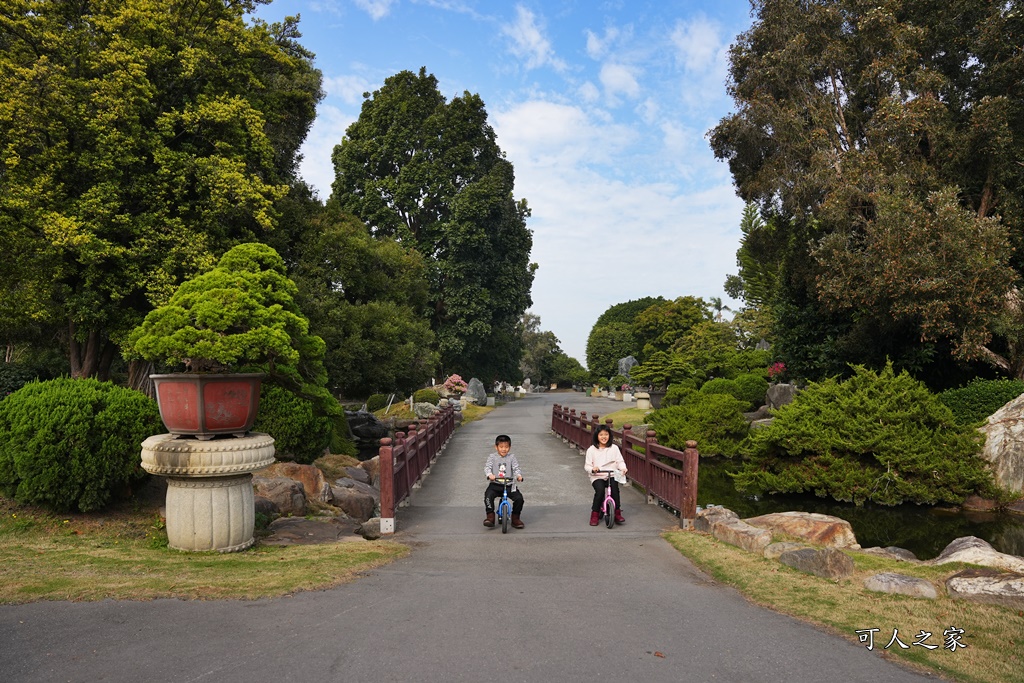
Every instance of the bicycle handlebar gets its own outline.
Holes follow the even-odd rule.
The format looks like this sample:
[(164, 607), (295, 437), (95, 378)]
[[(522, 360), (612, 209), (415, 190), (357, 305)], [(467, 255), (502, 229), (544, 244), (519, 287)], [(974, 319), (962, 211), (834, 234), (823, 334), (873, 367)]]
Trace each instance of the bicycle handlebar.
[[(500, 477), (495, 477), (494, 482), (505, 485), (506, 484), (512, 484), (517, 483), (515, 478)], [(517, 482), (520, 483), (522, 482)]]

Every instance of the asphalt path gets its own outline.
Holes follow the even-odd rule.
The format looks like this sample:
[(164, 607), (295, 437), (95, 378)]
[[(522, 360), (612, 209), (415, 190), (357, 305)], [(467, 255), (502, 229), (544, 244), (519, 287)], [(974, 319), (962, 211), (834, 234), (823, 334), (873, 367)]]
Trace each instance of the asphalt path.
[[(484, 419), (459, 428), (408, 506), (399, 509), (397, 539), (415, 548), (408, 557), (334, 589), (260, 601), (43, 602), (0, 608), (0, 682), (150, 681), (156, 683), (296, 681), (714, 681), (935, 681), (908, 671), (855, 643), (751, 604), (733, 590), (714, 583), (659, 537), (662, 530), (677, 525), (677, 519), (633, 490), (623, 490), (624, 527), (588, 526), (591, 490), (580, 455), (549, 433), (551, 404), (560, 401), (591, 413), (609, 412), (622, 404), (578, 394), (535, 394), (498, 408)], [(483, 465), (498, 432), (509, 434), (524, 472), (524, 530), (502, 531), (483, 527)], [(863, 624), (886, 631), (887, 624)]]

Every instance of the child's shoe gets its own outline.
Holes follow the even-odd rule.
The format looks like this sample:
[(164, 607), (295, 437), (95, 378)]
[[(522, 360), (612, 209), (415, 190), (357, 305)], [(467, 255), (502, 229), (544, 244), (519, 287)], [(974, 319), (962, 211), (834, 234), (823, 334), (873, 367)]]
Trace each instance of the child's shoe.
[(520, 529), (524, 528), (524, 523), (520, 519), (518, 514), (513, 513), (511, 516), (511, 524), (513, 528)]
[(598, 526), (600, 514), (596, 511), (592, 511), (590, 519), (590, 526)]
[(487, 527), (494, 527), (495, 523), (495, 512), (487, 512), (486, 518), (483, 522), (483, 525)]
[(625, 520), (622, 514), (620, 509), (616, 508), (614, 515), (614, 520), (616, 524), (624, 524)]

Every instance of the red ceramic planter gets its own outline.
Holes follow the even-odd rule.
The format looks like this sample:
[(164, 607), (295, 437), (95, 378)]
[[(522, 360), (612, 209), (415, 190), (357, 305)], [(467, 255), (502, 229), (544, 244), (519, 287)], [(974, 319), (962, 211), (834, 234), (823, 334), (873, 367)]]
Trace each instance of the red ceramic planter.
[(163, 374), (149, 376), (154, 381), (161, 418), (169, 432), (176, 435), (188, 435), (204, 440), (227, 434), (242, 438), (250, 431), (256, 418), (259, 402), (261, 381), (264, 375), (259, 373), (246, 374)]

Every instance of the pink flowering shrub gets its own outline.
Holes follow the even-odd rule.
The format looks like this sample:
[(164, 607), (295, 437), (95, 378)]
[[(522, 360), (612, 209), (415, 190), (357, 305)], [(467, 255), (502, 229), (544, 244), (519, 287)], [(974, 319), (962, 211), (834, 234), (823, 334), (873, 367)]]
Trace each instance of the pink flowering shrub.
[(467, 383), (457, 374), (452, 374), (444, 381), (444, 387), (448, 392), (455, 393), (462, 393), (466, 391), (467, 387)]
[(787, 369), (785, 363), (778, 361), (769, 366), (767, 372), (769, 380), (773, 380), (780, 379)]

